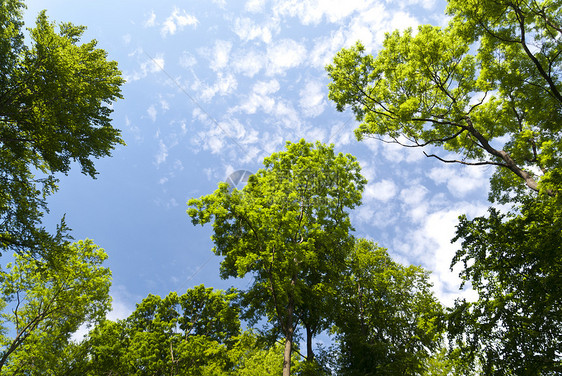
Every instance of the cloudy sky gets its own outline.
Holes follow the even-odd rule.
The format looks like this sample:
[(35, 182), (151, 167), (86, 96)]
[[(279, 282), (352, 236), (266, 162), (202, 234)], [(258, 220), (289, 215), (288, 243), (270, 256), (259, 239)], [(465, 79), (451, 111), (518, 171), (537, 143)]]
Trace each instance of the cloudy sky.
[(169, 1), (29, 0), (26, 22), (30, 27), (39, 11), (46, 8), (50, 20), (67, 21), (88, 26), (84, 40), (96, 39), (112, 60), (117, 60), (127, 82), (123, 89), (125, 99), (114, 104), (114, 126), (121, 129), (127, 146), (118, 148), (112, 157), (98, 161), (99, 176), (95, 181), (80, 174), (78, 168), (61, 177), (60, 190), (50, 201), (51, 212), (46, 221), (52, 226), (64, 213), (76, 239), (90, 237), (109, 253), (108, 267), (112, 268), (114, 308), (111, 318), (127, 316), (148, 293), (163, 295), (202, 284), (219, 288), (246, 287), (248, 281), (220, 280), (218, 272), (219, 259), (211, 253), (210, 227), (194, 227), (186, 213), (188, 199), (210, 194), (233, 170), (258, 170), (264, 157), (283, 149), (285, 141), (314, 140), (335, 144), (335, 150), (356, 155), (368, 181), (362, 205), (351, 214), (357, 236), (371, 238), (388, 249), (397, 262), (419, 264), (431, 271), (436, 293), (446, 305), (459, 295), (457, 273), (448, 271), (456, 247), (450, 244), (458, 214), (478, 215), (485, 211), (490, 169), (447, 165), (425, 157), (419, 149), (405, 149), (371, 140), (358, 143), (352, 133), (357, 124), (351, 112), (339, 113), (327, 98), (328, 79), (324, 69), (338, 50), (360, 40), (375, 54), (387, 32), (428, 23), (442, 25), (446, 23), (443, 0), (372, 1), (368, 0), (213, 0)]

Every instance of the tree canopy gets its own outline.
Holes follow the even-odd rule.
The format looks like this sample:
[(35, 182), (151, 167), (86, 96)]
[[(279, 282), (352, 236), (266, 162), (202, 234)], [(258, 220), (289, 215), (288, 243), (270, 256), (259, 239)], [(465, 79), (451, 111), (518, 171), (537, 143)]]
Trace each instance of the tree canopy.
[(267, 348), (251, 330), (241, 331), (240, 308), (238, 304), (238, 292), (234, 290), (222, 291), (200, 285), (187, 290), (183, 295), (172, 291), (164, 298), (151, 294), (138, 304), (134, 312), (124, 320), (113, 321), (105, 320), (91, 330), (87, 337), (73, 348), (75, 352), (84, 356), (70, 367), (61, 365), (58, 374), (81, 375), (226, 375), (280, 375), (282, 371), (283, 355), (283, 347), (279, 344)]
[(428, 272), (417, 266), (402, 266), (391, 259), (386, 249), (364, 239), (358, 239), (354, 249), (348, 257), (346, 271), (342, 278), (338, 303), (339, 311), (335, 327), (338, 348), (337, 375), (417, 375), (425, 371), (426, 363), (441, 344), (443, 310), (432, 291)]
[(275, 153), (264, 160), (264, 168), (252, 175), (243, 190), (231, 190), (226, 183), (221, 183), (213, 194), (190, 200), (188, 213), (194, 224), (205, 224), (212, 221), (214, 231), (212, 239), (215, 245), (214, 252), (224, 257), (221, 266), (221, 277), (244, 277), (248, 272), (252, 274), (253, 280), (246, 297), (253, 310), (266, 315), (282, 333), (285, 339), (284, 375), (289, 375), (294, 336), (300, 320), (309, 320), (310, 336), (322, 329), (322, 325), (311, 326), (312, 322), (319, 323), (324, 320), (323, 309), (329, 309), (324, 298), (335, 293), (333, 286), (345, 264), (345, 259), (353, 244), (350, 232), (351, 226), (348, 211), (359, 204), (365, 180), (360, 174), (359, 164), (352, 155), (335, 154), (333, 147), (319, 143), (313, 144), (302, 141), (295, 143), (287, 142), (286, 151)]
[(462, 240), (462, 245), (452, 263), (461, 263), (464, 267), (461, 277), (477, 291), (479, 297), (476, 302), (458, 301), (451, 313), (449, 336), (472, 358), (476, 358), (483, 367), (486, 374), (495, 375), (511, 374), (520, 375), (532, 374), (541, 375), (561, 374), (562, 370), (562, 288), (562, 215), (560, 205), (555, 199), (543, 197), (536, 199), (528, 198), (521, 207), (521, 214), (507, 216), (492, 208), (487, 217), (478, 217), (472, 220), (462, 217), (454, 240)]
[(96, 173), (93, 159), (109, 155), (117, 144), (123, 144), (119, 131), (111, 125), (112, 103), (121, 97), (120, 87), (124, 82), (116, 62), (107, 60), (107, 54), (104, 50), (96, 48), (96, 41), (79, 43), (85, 27), (64, 22), (57, 26), (48, 20), (44, 11), (38, 15), (35, 28), (29, 28), (30, 46), (25, 45), (22, 16), (23, 2), (16, 0), (5, 0), (0, 5), (0, 181), (0, 250), (30, 251), (38, 253), (54, 248), (60, 243), (66, 229), (62, 224), (56, 234), (50, 234), (41, 225), (42, 214), (47, 210), (46, 197), (58, 189), (55, 173), (67, 173), (74, 161), (79, 163), (84, 174), (95, 177)]
[(16, 255), (13, 262), (7, 264), (5, 271), (0, 272), (0, 285), (2, 308), (0, 347), (0, 369), (3, 374), (17, 374), (25, 370), (26, 374), (57, 374), (52, 369), (58, 364), (58, 360), (69, 347), (70, 337), (84, 322), (93, 324), (102, 320), (110, 306), (109, 288), (111, 284), (111, 271), (101, 265), (107, 257), (106, 253), (89, 239), (64, 246), (49, 260), (32, 258), (24, 255)]
[(376, 137), (410, 147), (434, 146), (443, 148), (447, 153), (426, 154), (445, 162), (453, 162), (471, 165), (499, 166), (492, 180), (492, 198), (507, 201), (511, 192), (520, 192), (524, 185), (534, 191), (543, 190), (552, 195), (559, 191), (561, 159), (562, 84), (560, 80), (562, 43), (558, 35), (562, 29), (561, 1), (463, 1), (451, 0), (447, 9), (452, 18), (448, 26), (444, 28), (428, 25), (420, 26), (415, 34), (411, 29), (387, 34), (381, 50), (374, 56), (368, 53), (361, 43), (340, 51), (326, 68), (330, 77), (329, 96), (341, 111), (350, 106), (360, 124), (355, 132), (358, 139)]
[(373, 137), (411, 147), (426, 147), (427, 155), (447, 163), (498, 166), (491, 180), (491, 199), (511, 204), (511, 215), (502, 214), (498, 209), (491, 209), (488, 216), (471, 219), (461, 217), (454, 240), (462, 243), (453, 261), (464, 266), (460, 276), (478, 292), (478, 301), (459, 300), (449, 314), (449, 336), (462, 358), (461, 363), (477, 365), (485, 374), (548, 375), (560, 373), (560, 268), (560, 188), (562, 181), (562, 81), (562, 3), (557, 0), (527, 1), (497, 0), (493, 1), (449, 0), (447, 11), (451, 18), (445, 28), (428, 25), (420, 26), (416, 32), (409, 30), (387, 34), (381, 50), (375, 55), (369, 54), (361, 43), (340, 51), (327, 68), (331, 80), (329, 96), (341, 112), (349, 105), (361, 123), (356, 130), (356, 138)]

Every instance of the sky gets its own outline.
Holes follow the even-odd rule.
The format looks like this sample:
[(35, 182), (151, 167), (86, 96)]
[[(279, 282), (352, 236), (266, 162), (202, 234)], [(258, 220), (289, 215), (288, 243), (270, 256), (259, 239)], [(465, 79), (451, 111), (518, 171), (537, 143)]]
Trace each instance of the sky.
[(461, 295), (471, 297), (472, 291), (459, 291), (458, 269), (450, 271), (450, 263), (458, 244), (451, 244), (459, 214), (472, 217), (486, 213), (491, 168), (442, 164), (435, 159), (426, 158), (421, 149), (407, 149), (373, 140), (357, 142), (352, 131), (358, 126), (351, 111), (339, 113), (327, 97), (329, 80), (324, 68), (341, 48), (351, 46), (359, 39), (372, 54), (380, 50), (385, 33), (423, 24), (446, 25), (445, 2), (440, 0), (373, 1), (369, 0), (197, 0), (181, 1), (30, 0), (25, 15), (26, 26), (31, 27), (39, 11), (46, 9), (49, 20), (84, 25), (88, 27), (82, 41), (95, 39), (111, 60), (116, 60), (127, 82), (123, 87), (124, 98), (114, 104), (113, 125), (120, 130), (127, 145), (117, 147), (112, 157), (96, 161), (99, 176), (94, 180), (81, 174), (78, 167), (60, 177), (60, 190), (50, 198), (46, 224), (52, 228), (64, 214), (75, 239), (90, 238), (106, 250), (113, 275), (111, 319), (127, 317), (147, 294), (166, 295), (171, 291), (181, 292), (200, 284), (217, 288), (247, 287), (250, 280), (220, 280), (219, 271), (220, 258), (212, 254), (211, 226), (193, 226), (187, 213), (187, 200), (212, 193), (232, 172), (239, 170), (258, 171), (264, 158), (283, 149), (286, 141), (308, 140), (334, 144), (336, 151), (356, 156), (368, 181), (363, 197), (363, 204), (350, 214), (356, 236), (371, 239), (387, 249), (396, 262), (423, 266), (430, 271), (435, 293), (445, 306)]

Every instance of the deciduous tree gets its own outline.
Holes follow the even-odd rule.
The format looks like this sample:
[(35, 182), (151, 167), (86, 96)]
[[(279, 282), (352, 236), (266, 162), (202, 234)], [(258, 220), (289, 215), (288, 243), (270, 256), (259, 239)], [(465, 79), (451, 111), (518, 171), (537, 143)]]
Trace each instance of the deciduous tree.
[(387, 34), (382, 49), (373, 57), (360, 43), (339, 52), (327, 69), (331, 79), (329, 96), (341, 111), (349, 105), (361, 123), (355, 132), (358, 139), (373, 137), (411, 147), (435, 146), (455, 155), (435, 153), (427, 155), (448, 163), (499, 166), (492, 180), (492, 198), (509, 200), (508, 192), (521, 192), (524, 185), (534, 191), (543, 190), (551, 195), (556, 194), (561, 185), (562, 113), (562, 84), (560, 77), (562, 66), (562, 4), (559, 0), (525, 1), (500, 0), (494, 1), (450, 0), (448, 10), (452, 18), (448, 26), (444, 28), (428, 25), (420, 26), (416, 33), (409, 30)]
[(464, 264), (464, 269), (460, 276), (477, 291), (479, 297), (476, 302), (458, 301), (450, 315), (450, 337), (455, 340), (468, 359), (476, 358), (483, 366), (485, 374), (494, 375), (553, 375), (562, 373), (562, 271), (562, 210), (559, 202), (552, 198), (526, 198), (519, 214), (505, 215), (491, 208), (488, 217), (479, 217), (472, 220), (462, 217), (454, 240), (462, 240), (462, 245), (453, 262)]
[(215, 244), (214, 253), (225, 257), (221, 263), (221, 276), (225, 278), (252, 275), (254, 281), (246, 294), (256, 312), (265, 314), (281, 332), (285, 339), (285, 351), (282, 375), (289, 376), (292, 349), (299, 320), (307, 315), (314, 331), (323, 326), (315, 324), (324, 319), (321, 312), (310, 310), (310, 299), (324, 307), (322, 295), (331, 293), (332, 286), (345, 266), (345, 258), (353, 245), (348, 211), (359, 204), (365, 180), (360, 174), (360, 167), (352, 155), (335, 154), (332, 146), (328, 146), (318, 143), (314, 145), (301, 140), (297, 143), (286, 142), (286, 151), (275, 153), (264, 160), (264, 168), (252, 175), (243, 190), (231, 190), (227, 184), (221, 183), (213, 194), (190, 200), (188, 212), (194, 224), (212, 223), (214, 231), (212, 238)]
[(111, 126), (112, 103), (121, 97), (120, 87), (124, 82), (115, 62), (107, 60), (106, 51), (96, 48), (96, 40), (85, 43), (79, 42), (86, 27), (63, 23), (57, 27), (47, 19), (45, 12), (39, 14), (34, 28), (29, 29), (30, 46), (25, 46), (22, 17), (23, 2), (16, 0), (7, 0), (0, 3), (0, 251), (9, 249), (21, 252), (32, 251), (36, 253), (51, 251), (60, 244), (66, 228), (61, 225), (56, 234), (50, 234), (41, 225), (42, 214), (47, 210), (45, 197), (57, 190), (55, 173), (68, 173), (73, 161), (79, 162), (84, 174), (95, 177), (96, 173), (93, 159), (109, 155), (115, 145), (123, 143), (118, 130)]
[(342, 276), (339, 304), (339, 312), (335, 329), (339, 349), (338, 374), (345, 375), (415, 375), (422, 374), (434, 351), (439, 350), (443, 331), (441, 323), (443, 316), (442, 307), (433, 294), (429, 280), (429, 273), (420, 267), (414, 266), (405, 267), (393, 261), (386, 250), (367, 240), (358, 239), (354, 251), (348, 256), (346, 273)]
[(111, 375), (115, 374), (140, 375), (234, 375), (244, 356), (255, 350), (256, 346), (255, 337), (250, 333), (241, 333), (239, 313), (239, 308), (235, 301), (238, 295), (236, 291), (222, 291), (200, 285), (190, 289), (182, 296), (173, 291), (164, 298), (151, 294), (141, 302), (127, 319), (115, 322), (107, 320), (92, 330), (87, 339), (81, 346), (86, 349), (88, 361), (85, 367), (88, 375)]
[(15, 255), (15, 260), (7, 265), (5, 271), (0, 272), (0, 286), (3, 305), (2, 320), (2, 334), (0, 338), (0, 371), (7, 374), (56, 374), (53, 369), (69, 344), (71, 335), (84, 323), (94, 323), (102, 319), (110, 306), (109, 288), (111, 283), (110, 269), (100, 266), (107, 257), (105, 252), (89, 239), (61, 247), (58, 253), (47, 260), (38, 260), (27, 255)]

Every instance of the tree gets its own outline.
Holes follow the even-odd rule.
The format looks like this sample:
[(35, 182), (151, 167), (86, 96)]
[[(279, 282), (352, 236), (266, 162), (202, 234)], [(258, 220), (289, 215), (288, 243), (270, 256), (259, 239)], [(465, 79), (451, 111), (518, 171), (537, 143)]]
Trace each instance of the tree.
[(112, 103), (121, 97), (120, 86), (124, 83), (115, 61), (107, 61), (106, 51), (96, 48), (96, 40), (80, 44), (80, 39), (86, 27), (65, 23), (60, 24), (57, 32), (54, 24), (48, 21), (45, 12), (41, 12), (37, 18), (36, 27), (29, 30), (30, 46), (24, 44), (22, 13), (25, 4), (18, 0), (4, 0), (0, 5), (0, 228), (0, 250), (31, 251), (37, 254), (53, 251), (60, 245), (67, 230), (63, 222), (54, 235), (47, 232), (41, 225), (41, 218), (47, 207), (45, 199), (57, 189), (55, 173), (68, 173), (72, 162), (77, 161), (80, 165), (83, 173), (93, 177), (97, 174), (92, 159), (110, 155), (111, 150), (118, 144), (123, 144), (119, 131), (111, 126)]
[(104, 317), (110, 305), (109, 289), (111, 282), (111, 272), (100, 265), (107, 257), (105, 252), (89, 239), (61, 247), (59, 252), (48, 260), (38, 260), (26, 255), (15, 255), (15, 260), (6, 266), (7, 270), (0, 273), (0, 282), (3, 306), (0, 346), (0, 369), (2, 373), (13, 374), (25, 372), (25, 374), (56, 374), (52, 370), (58, 359), (69, 345), (70, 337), (84, 322), (94, 323)]
[(92, 330), (83, 344), (88, 361), (85, 367), (87, 375), (112, 375), (116, 374), (139, 375), (234, 375), (244, 356), (254, 351), (256, 342), (254, 336), (250, 332), (241, 333), (239, 314), (240, 310), (236, 301), (238, 294), (234, 289), (229, 291), (215, 290), (201, 285), (190, 289), (182, 296), (173, 291), (164, 298), (151, 294), (141, 302), (127, 319), (115, 322), (107, 320)]
[(477, 291), (479, 297), (476, 302), (458, 301), (450, 314), (450, 339), (455, 340), (469, 360), (475, 358), (483, 365), (484, 373), (490, 375), (553, 375), (562, 373), (562, 262), (562, 210), (557, 199), (546, 197), (524, 199), (519, 214), (504, 215), (492, 208), (487, 217), (479, 217), (472, 220), (462, 217), (454, 240), (462, 240), (462, 246), (456, 255), (453, 264), (460, 263), (465, 265), (461, 277)]
[(436, 146), (457, 154), (457, 158), (444, 155), (425, 154), (447, 163), (499, 166), (492, 180), (492, 198), (507, 202), (510, 192), (521, 193), (524, 185), (534, 191), (542, 190), (553, 196), (560, 188), (561, 180), (562, 114), (562, 85), (560, 78), (562, 63), (562, 40), (559, 36), (562, 31), (562, 3), (558, 0), (527, 1), (511, 0), (480, 1), (476, 0), (450, 0), (448, 10), (453, 19), (445, 29), (428, 25), (420, 26), (416, 34), (409, 30), (387, 34), (381, 51), (375, 56), (366, 53), (364, 46), (359, 43), (348, 49), (342, 49), (327, 68), (330, 77), (329, 96), (341, 111), (349, 105), (361, 123), (355, 132), (358, 139), (373, 137), (411, 147)]
[(252, 175), (243, 190), (231, 190), (226, 183), (221, 183), (213, 194), (190, 200), (188, 213), (194, 224), (204, 224), (212, 222), (214, 231), (212, 238), (215, 245), (213, 251), (224, 258), (221, 264), (221, 277), (243, 277), (251, 272), (253, 278), (251, 286), (246, 294), (254, 310), (267, 316), (281, 332), (285, 340), (283, 375), (289, 375), (292, 350), (299, 319), (309, 312), (316, 321), (322, 320), (321, 311), (311, 312), (309, 299), (321, 304), (320, 309), (326, 307), (320, 297), (329, 293), (344, 267), (345, 258), (353, 244), (350, 232), (352, 228), (347, 211), (359, 204), (365, 180), (360, 174), (360, 166), (352, 155), (334, 154), (333, 146), (313, 145), (302, 140), (297, 143), (286, 142), (286, 151), (273, 154), (264, 160), (264, 168)]
[(443, 315), (442, 308), (432, 292), (428, 272), (417, 266), (405, 267), (393, 261), (386, 250), (365, 239), (358, 239), (354, 251), (348, 256), (346, 273), (342, 277), (339, 305), (339, 312), (335, 329), (339, 350), (339, 358), (336, 366), (340, 375), (417, 375), (422, 373), (435, 350), (439, 350), (442, 332), (440, 322)]

